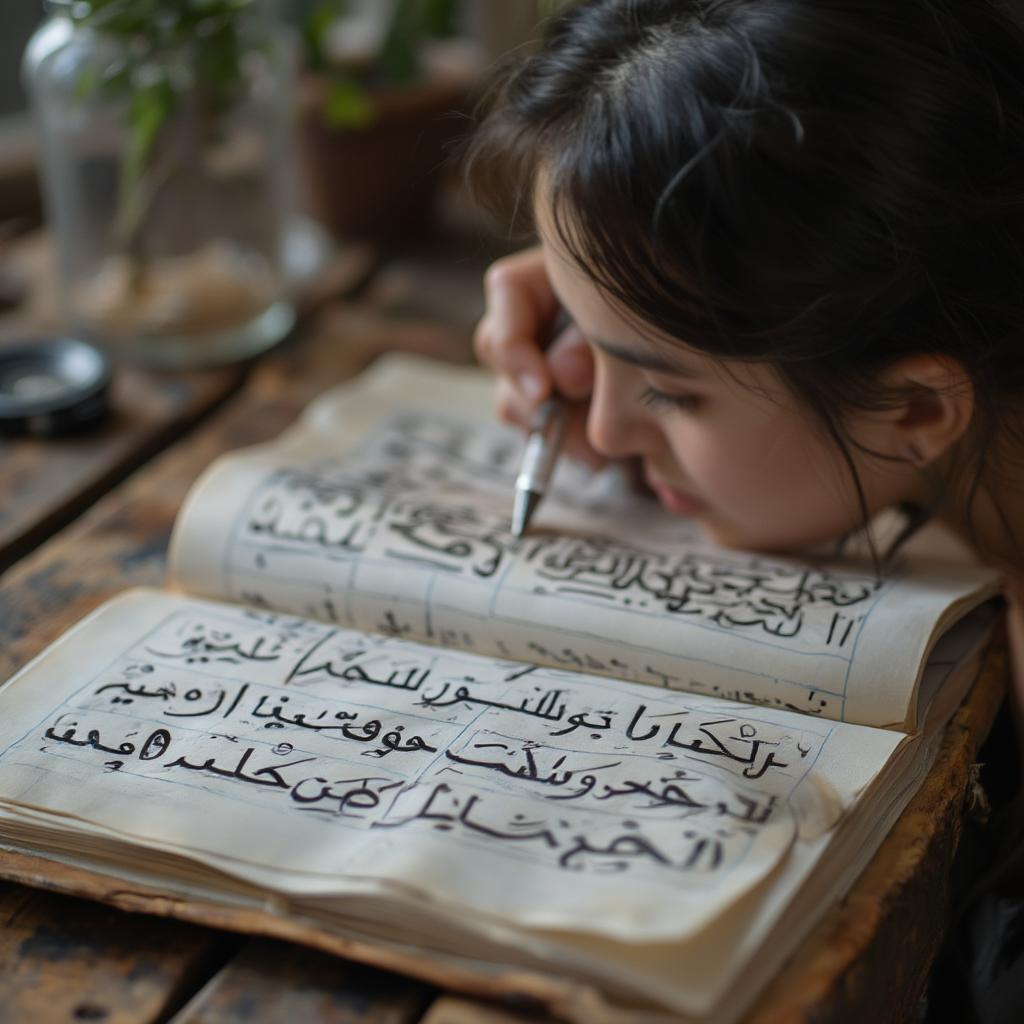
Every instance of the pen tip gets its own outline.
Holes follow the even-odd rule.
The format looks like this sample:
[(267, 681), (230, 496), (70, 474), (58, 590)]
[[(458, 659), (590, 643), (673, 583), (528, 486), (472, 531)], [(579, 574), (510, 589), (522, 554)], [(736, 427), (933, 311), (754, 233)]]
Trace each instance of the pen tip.
[(511, 532), (516, 537), (522, 537), (541, 499), (541, 494), (535, 491), (525, 490), (516, 490), (512, 518)]

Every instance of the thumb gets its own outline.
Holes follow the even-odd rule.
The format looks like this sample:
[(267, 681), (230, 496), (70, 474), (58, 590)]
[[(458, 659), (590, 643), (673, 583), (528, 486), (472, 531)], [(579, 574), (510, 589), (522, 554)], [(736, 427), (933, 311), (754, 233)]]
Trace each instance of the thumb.
[(594, 371), (593, 357), (589, 347), (578, 327), (571, 323), (559, 334), (546, 353), (548, 366), (556, 390), (567, 398), (573, 401), (580, 401), (589, 397), (593, 389)]

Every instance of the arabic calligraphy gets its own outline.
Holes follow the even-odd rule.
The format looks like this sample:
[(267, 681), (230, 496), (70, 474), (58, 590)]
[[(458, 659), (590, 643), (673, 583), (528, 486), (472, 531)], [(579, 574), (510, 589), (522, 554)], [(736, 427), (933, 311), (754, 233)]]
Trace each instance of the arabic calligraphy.
[(866, 578), (841, 579), (823, 570), (752, 558), (743, 562), (725, 555), (689, 551), (679, 554), (645, 551), (598, 539), (559, 538), (548, 547), (537, 552), (534, 561), (538, 578), (553, 583), (556, 591), (618, 602), (624, 607), (648, 608), (654, 605), (668, 614), (691, 617), (731, 630), (753, 629), (777, 637), (792, 638), (807, 626), (807, 610), (825, 606), (831, 614), (825, 618), (828, 634), (825, 642), (841, 645), (849, 640), (853, 621), (846, 615), (840, 628), (838, 611), (863, 603), (877, 591), (880, 582)]
[(506, 798), (499, 801), (488, 795), (442, 781), (402, 791), (390, 815), (375, 824), (379, 828), (393, 828), (425, 823), (440, 831), (454, 831), (471, 839), (534, 847), (560, 870), (600, 874), (629, 872), (639, 865), (675, 873), (714, 874), (742, 858), (756, 832), (754, 826), (739, 824), (697, 829), (685, 820), (642, 824), (634, 819), (606, 820), (596, 817), (583, 821), (567, 818), (562, 807), (547, 815), (526, 801)]
[(791, 819), (790, 802), (827, 736), (819, 732), (794, 730), (679, 694), (658, 694), (642, 701), (624, 684), (355, 633), (268, 613), (224, 610), (216, 615), (175, 614), (112, 663), (100, 678), (56, 709), (34, 737), (36, 756), (91, 765), (104, 776), (145, 780), (147, 786), (199, 786), (207, 795), (379, 834), (381, 840), (410, 830), (496, 852), (513, 849), (547, 871), (594, 875), (639, 874), (650, 881), (682, 875), (723, 878), (745, 859), (765, 829), (778, 829)]
[[(610, 489), (557, 487), (545, 504), (545, 520), (581, 533), (539, 528), (524, 539), (509, 534), (508, 492), (516, 447), (505, 433), (426, 414), (409, 414), (391, 420), (344, 460), (321, 458), (281, 467), (256, 483), (235, 526), (225, 561), (223, 584), (227, 597), (363, 630), (642, 682), (839, 719), (845, 715), (845, 687), (863, 630), (886, 585), (868, 574), (709, 548), (685, 521)], [(757, 672), (759, 650), (771, 648), (773, 663), (768, 671)], [(211, 638), (193, 657), (224, 657)], [(612, 518), (597, 518), (601, 509), (614, 511)]]

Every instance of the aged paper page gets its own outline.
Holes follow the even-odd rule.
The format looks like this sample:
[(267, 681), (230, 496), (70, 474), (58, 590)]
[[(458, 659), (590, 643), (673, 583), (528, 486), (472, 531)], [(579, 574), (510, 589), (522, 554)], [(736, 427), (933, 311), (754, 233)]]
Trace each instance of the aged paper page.
[[(416, 903), (452, 920), (590, 932), (631, 942), (680, 940), (697, 934), (791, 859), (791, 850), (818, 842), (887, 765), (902, 736), (813, 719), (359, 634), (305, 620), (137, 590), (111, 603), (45, 653), (0, 692), (0, 803), (63, 823), (79, 819), (94, 831), (178, 853), (291, 896), (373, 892)], [(515, 887), (494, 883), (515, 876)]]
[(941, 622), (996, 584), (992, 574), (957, 565), (896, 570), (880, 581), (869, 563), (837, 566), (709, 548), (689, 521), (665, 513), (654, 501), (633, 493), (614, 472), (590, 477), (581, 468), (565, 464), (530, 536), (517, 540), (509, 534), (510, 493), (521, 444), (519, 437), (488, 422), (489, 382), (479, 371), (453, 369), (406, 357), (385, 365), (367, 380), (319, 400), (299, 427), (274, 444), (223, 460), (197, 485), (178, 523), (173, 546), (174, 583), (190, 593), (286, 611), (365, 630), (588, 672), (863, 724), (914, 728), (914, 689)]

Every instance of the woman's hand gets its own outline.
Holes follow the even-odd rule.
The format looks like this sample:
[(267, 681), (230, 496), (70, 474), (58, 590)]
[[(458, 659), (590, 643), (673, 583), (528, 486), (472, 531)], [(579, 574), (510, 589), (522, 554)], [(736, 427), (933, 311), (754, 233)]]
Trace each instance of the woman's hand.
[(597, 468), (606, 461), (587, 443), (585, 431), (586, 417), (593, 384), (594, 369), (592, 353), (578, 328), (572, 323), (551, 338), (560, 309), (546, 272), (539, 246), (500, 259), (490, 266), (484, 278), (486, 309), (475, 331), (474, 344), (477, 359), (497, 372), (496, 411), (500, 419), (529, 431), (538, 405), (554, 393), (570, 402), (570, 414), (564, 447), (566, 453)]

